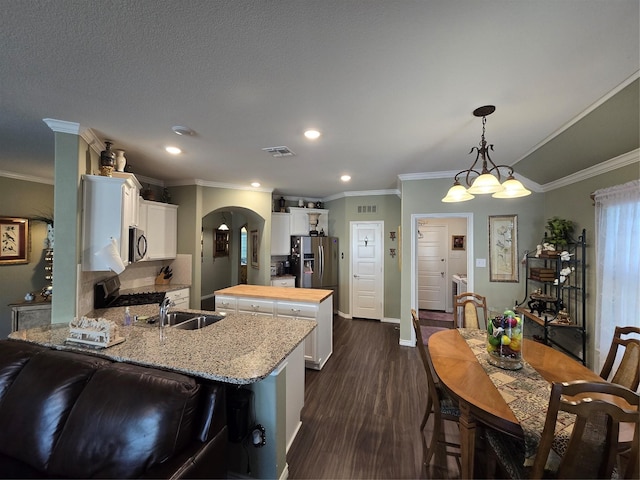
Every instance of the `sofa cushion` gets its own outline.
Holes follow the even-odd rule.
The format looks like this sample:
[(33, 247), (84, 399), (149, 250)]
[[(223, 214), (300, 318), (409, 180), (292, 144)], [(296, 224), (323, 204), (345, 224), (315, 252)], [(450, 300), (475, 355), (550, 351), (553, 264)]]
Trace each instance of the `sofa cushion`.
[(15, 342), (4, 340), (0, 342), (0, 403), (5, 393), (11, 385), (18, 374), (24, 366), (31, 358), (34, 355), (45, 350), (45, 348), (31, 344), (20, 342)]
[(128, 364), (113, 363), (100, 369), (91, 379), (77, 400), (56, 446), (48, 468), (48, 474), (71, 478), (88, 477), (130, 478), (139, 476), (148, 468), (169, 458), (191, 441), (196, 433), (194, 423), (202, 419), (197, 413), (199, 386), (194, 379), (180, 374)]
[(0, 453), (19, 459), (37, 470), (46, 471), (51, 453), (69, 413), (78, 396), (94, 373), (97, 366), (109, 364), (109, 361), (90, 356), (45, 349), (32, 357), (19, 372), (0, 402)]

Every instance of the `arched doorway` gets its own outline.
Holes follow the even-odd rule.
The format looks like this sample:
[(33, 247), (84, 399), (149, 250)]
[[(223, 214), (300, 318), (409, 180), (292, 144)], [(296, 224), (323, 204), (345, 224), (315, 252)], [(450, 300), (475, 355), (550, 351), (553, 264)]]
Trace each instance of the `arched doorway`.
[(242, 283), (251, 283), (250, 275), (247, 270), (247, 259), (248, 225), (263, 224), (262, 218), (254, 211), (240, 207), (227, 206), (215, 209), (202, 217), (201, 246), (201, 309), (214, 310), (215, 306), (214, 291)]

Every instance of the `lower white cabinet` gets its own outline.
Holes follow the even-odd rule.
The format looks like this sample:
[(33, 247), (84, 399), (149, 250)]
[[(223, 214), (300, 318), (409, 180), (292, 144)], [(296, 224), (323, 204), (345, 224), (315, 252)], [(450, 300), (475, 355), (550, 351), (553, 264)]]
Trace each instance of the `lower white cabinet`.
[(190, 305), (190, 288), (184, 288), (182, 289), (170, 291), (166, 293), (166, 297), (170, 298), (174, 304), (173, 309), (188, 309)]
[(237, 301), (235, 297), (223, 296), (215, 295), (215, 311), (221, 313), (237, 313)]
[(292, 318), (303, 320), (316, 321), (317, 326), (304, 341), (304, 355), (306, 367), (318, 370), (322, 368), (332, 353), (333, 343), (333, 301), (331, 296), (319, 303), (307, 302), (298, 302), (270, 299), (245, 297), (229, 295), (216, 295), (215, 308), (217, 312), (249, 314), (258, 317), (262, 316)]
[(254, 316), (266, 316), (273, 317), (274, 309), (274, 303), (272, 300), (268, 300), (249, 298), (237, 298), (237, 312), (240, 313), (250, 314)]
[(332, 334), (333, 324), (332, 299), (329, 298), (319, 304), (278, 301), (276, 315), (279, 317), (285, 317), (294, 318), (302, 320), (316, 320), (317, 326), (305, 340), (305, 346), (304, 353), (306, 366), (310, 368), (320, 370), (325, 364), (332, 352)]
[(272, 278), (271, 282), (271, 286), (275, 286), (291, 288), (295, 288), (295, 277), (292, 277), (288, 278)]

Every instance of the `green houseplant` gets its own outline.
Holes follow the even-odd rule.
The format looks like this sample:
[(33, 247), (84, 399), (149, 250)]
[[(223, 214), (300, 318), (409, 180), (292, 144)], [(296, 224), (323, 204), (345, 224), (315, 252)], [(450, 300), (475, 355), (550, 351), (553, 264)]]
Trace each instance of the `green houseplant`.
[(545, 241), (553, 244), (557, 247), (565, 247), (572, 239), (574, 229), (574, 225), (573, 221), (564, 219), (555, 216), (547, 220), (545, 236)]

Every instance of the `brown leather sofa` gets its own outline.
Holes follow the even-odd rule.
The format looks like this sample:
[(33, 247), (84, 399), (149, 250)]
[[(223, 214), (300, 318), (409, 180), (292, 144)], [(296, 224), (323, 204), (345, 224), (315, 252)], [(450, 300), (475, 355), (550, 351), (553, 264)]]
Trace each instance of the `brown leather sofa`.
[(162, 370), (115, 362), (94, 356), (53, 350), (20, 341), (2, 340), (0, 344), (0, 478), (220, 478), (226, 476), (227, 433), (224, 385)]

